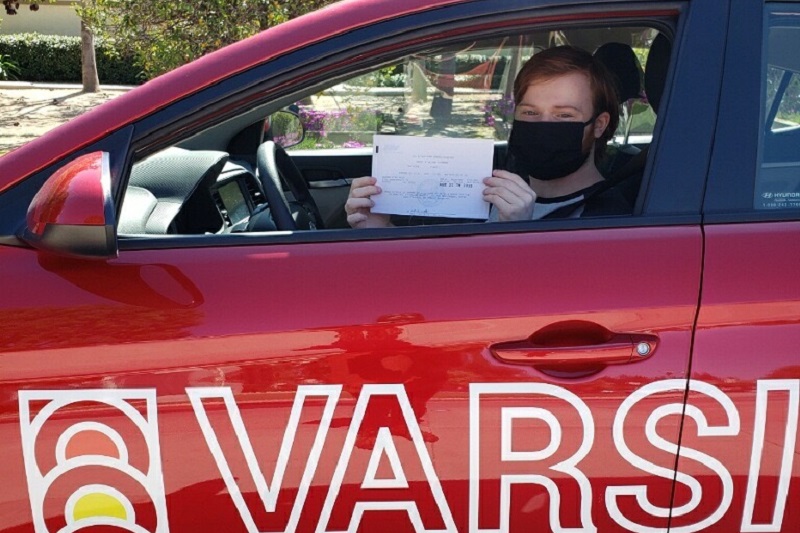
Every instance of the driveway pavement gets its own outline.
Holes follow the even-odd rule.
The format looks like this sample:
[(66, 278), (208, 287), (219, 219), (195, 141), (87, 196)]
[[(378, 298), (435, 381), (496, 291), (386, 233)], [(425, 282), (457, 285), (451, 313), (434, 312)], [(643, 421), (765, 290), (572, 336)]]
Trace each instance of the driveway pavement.
[(102, 86), (99, 93), (83, 93), (80, 85), (60, 84), (44, 84), (25, 82), (12, 82), (2, 81), (0, 87), (0, 153), (5, 153), (39, 136), (66, 121), (87, 111), (92, 108), (129, 90), (132, 87), (112, 86)]

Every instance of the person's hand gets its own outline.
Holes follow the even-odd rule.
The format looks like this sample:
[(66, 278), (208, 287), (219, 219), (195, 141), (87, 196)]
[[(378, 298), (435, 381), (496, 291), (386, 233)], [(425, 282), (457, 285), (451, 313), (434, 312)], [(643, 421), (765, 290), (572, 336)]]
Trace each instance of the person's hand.
[(504, 170), (494, 170), (492, 176), (484, 179), (485, 188), (483, 193), (485, 200), (493, 205), (498, 212), (498, 221), (530, 220), (537, 196), (528, 183), (518, 175)]
[(391, 226), (389, 215), (372, 213), (371, 208), (375, 205), (370, 197), (381, 193), (381, 188), (376, 185), (377, 179), (373, 177), (361, 177), (353, 180), (349, 193), (348, 198), (344, 206), (347, 217), (348, 224), (352, 227), (357, 229), (387, 227)]

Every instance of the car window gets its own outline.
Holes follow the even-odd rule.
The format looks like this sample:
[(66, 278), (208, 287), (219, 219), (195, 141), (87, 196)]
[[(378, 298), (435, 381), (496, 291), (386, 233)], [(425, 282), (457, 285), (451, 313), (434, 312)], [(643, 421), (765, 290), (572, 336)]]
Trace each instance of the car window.
[[(470, 38), (405, 54), (374, 65), (354, 64), (352, 74), (340, 74), (329, 81), (310, 84), (310, 88), (274, 104), (267, 102), (241, 110), (240, 114), (134, 163), (123, 199), (118, 233), (162, 235), (177, 234), (208, 235), (289, 229), (339, 229), (349, 227), (343, 210), (351, 180), (369, 174), (374, 135), (489, 139), (495, 143), (493, 168), (506, 168), (506, 147), (514, 116), (513, 82), (522, 65), (535, 53), (560, 45), (571, 45), (601, 57), (620, 92), (620, 122), (597, 168), (606, 177), (613, 176), (618, 214), (629, 214), (636, 202), (656, 121), (650, 96), (644, 91), (650, 48), (659, 36), (657, 29), (640, 26), (615, 26), (526, 32), (482, 39)], [(258, 148), (270, 139), (288, 151), (271, 165), (278, 171), (272, 180), (259, 165)], [(484, 220), (428, 217), (393, 219), (394, 225), (455, 224)], [(280, 215), (272, 204), (285, 203), (290, 213)], [(565, 204), (570, 213), (583, 211)]]
[(477, 137), (505, 140), (513, 112), (512, 86), (514, 76), (523, 58), (531, 55), (534, 44), (531, 39), (517, 37), (465, 43), (459, 48), (451, 47), (406, 56), (397, 62), (348, 79), (299, 102), (299, 113), (306, 127), (306, 141), (294, 148), (345, 148), (371, 146), (374, 133), (425, 136)]
[[(297, 101), (296, 109), (305, 125), (306, 137), (302, 143), (292, 146), (290, 150), (362, 148), (372, 146), (372, 138), (375, 133), (437, 137), (486, 138), (507, 141), (514, 113), (513, 87), (514, 79), (522, 64), (536, 52), (554, 45), (574, 44), (593, 52), (608, 42), (622, 41), (631, 47), (638, 60), (638, 76), (642, 79), (650, 44), (657, 33), (654, 29), (636, 27), (586, 31), (552, 31), (467, 42), (408, 55), (394, 62), (347, 79)], [(642, 88), (635, 94), (628, 94), (622, 105), (622, 119), (613, 142), (617, 145), (632, 144), (642, 145), (650, 142), (656, 118)], [(611, 70), (625, 69), (612, 58)]]
[(800, 209), (800, 56), (796, 55), (800, 43), (800, 23), (797, 19), (800, 12), (796, 6), (767, 7), (765, 42), (766, 49), (763, 73), (763, 114), (759, 162), (754, 201), (755, 209)]

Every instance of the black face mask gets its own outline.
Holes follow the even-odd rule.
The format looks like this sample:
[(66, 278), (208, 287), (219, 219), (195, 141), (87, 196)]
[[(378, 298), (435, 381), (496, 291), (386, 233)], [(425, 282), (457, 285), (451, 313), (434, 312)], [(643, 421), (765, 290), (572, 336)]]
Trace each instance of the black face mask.
[(586, 122), (549, 122), (541, 121), (533, 122), (514, 120), (509, 142), (509, 149), (514, 161), (512, 170), (524, 176), (528, 175), (539, 180), (551, 180), (561, 178), (578, 170), (588, 158), (590, 153), (583, 151), (584, 128), (595, 121), (596, 117)]

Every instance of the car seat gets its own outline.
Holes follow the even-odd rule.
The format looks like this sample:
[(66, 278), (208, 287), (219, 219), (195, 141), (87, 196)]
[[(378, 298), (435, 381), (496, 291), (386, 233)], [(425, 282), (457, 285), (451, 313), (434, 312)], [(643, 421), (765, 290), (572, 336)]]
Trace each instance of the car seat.
[[(645, 93), (649, 103), (655, 114), (658, 115), (661, 101), (666, 82), (671, 54), (671, 43), (664, 34), (658, 34), (651, 45), (646, 64), (644, 75), (644, 81)], [(650, 146), (648, 145), (622, 165), (615, 168), (607, 177), (611, 186), (615, 186), (631, 204), (635, 206), (644, 173)]]
[(609, 70), (615, 79), (623, 115), (623, 120), (626, 124), (626, 134), (630, 119), (630, 111), (634, 100), (642, 98), (642, 84), (643, 72), (638, 59), (630, 46), (626, 44), (617, 42), (610, 42), (604, 44), (597, 49), (593, 55)]
[(603, 157), (600, 161), (599, 169), (604, 176), (610, 176), (615, 170), (625, 165), (629, 160), (641, 151), (638, 147), (628, 144), (627, 140), (632, 117), (632, 108), (635, 100), (641, 99), (643, 86), (642, 82), (643, 74), (641, 66), (635, 54), (629, 45), (618, 42), (610, 42), (602, 45), (593, 53), (594, 57), (602, 63), (611, 74), (616, 87), (620, 103), (620, 118), (618, 132), (621, 128), (624, 132), (624, 141), (620, 144), (609, 144)]
[(167, 234), (172, 233), (192, 234), (218, 231), (223, 223), (215, 203), (208, 191), (216, 181), (228, 159), (228, 153), (215, 151), (191, 151), (175, 147), (171, 147), (137, 163), (133, 166), (121, 210), (119, 226), (119, 233)]

